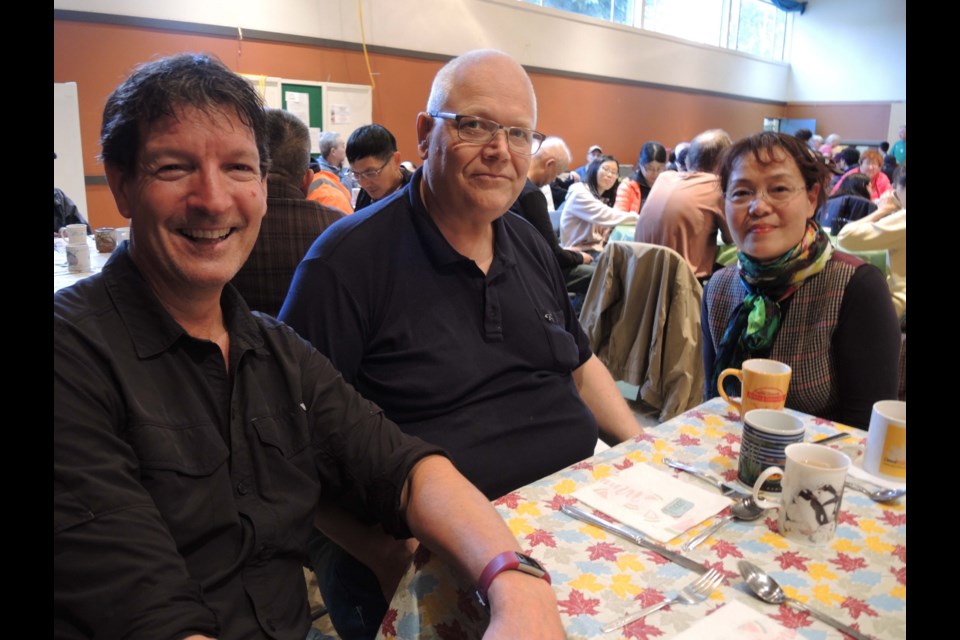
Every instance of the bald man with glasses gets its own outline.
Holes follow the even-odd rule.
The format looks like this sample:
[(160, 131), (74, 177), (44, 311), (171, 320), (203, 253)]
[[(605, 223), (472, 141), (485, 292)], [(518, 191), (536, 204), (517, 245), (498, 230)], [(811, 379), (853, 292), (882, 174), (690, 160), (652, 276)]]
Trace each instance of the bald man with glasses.
[[(331, 359), (347, 381), (380, 406), (405, 431), (445, 448), (460, 471), (491, 500), (592, 455), (599, 435), (612, 444), (640, 434), (640, 428), (603, 364), (593, 355), (571, 307), (562, 275), (551, 248), (532, 225), (508, 211), (524, 187), (532, 156), (545, 138), (536, 128), (536, 100), (530, 80), (520, 65), (501, 51), (473, 51), (451, 61), (436, 75), (426, 107), (417, 117), (418, 153), (424, 164), (401, 191), (332, 226), (311, 248), (296, 274), (280, 317)], [(349, 550), (318, 539), (310, 554), (337, 630), (344, 639), (372, 637), (417, 541), (395, 542), (376, 529), (341, 528), (327, 518), (322, 531)]]

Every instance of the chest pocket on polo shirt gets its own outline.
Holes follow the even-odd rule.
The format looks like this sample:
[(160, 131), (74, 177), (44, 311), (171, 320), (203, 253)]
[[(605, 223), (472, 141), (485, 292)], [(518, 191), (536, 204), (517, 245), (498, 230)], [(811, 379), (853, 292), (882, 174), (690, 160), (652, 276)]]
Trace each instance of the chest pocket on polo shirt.
[(563, 311), (539, 310), (540, 321), (555, 361), (557, 370), (568, 372), (576, 368), (579, 364), (579, 350), (573, 336), (567, 330), (565, 326), (565, 317)]

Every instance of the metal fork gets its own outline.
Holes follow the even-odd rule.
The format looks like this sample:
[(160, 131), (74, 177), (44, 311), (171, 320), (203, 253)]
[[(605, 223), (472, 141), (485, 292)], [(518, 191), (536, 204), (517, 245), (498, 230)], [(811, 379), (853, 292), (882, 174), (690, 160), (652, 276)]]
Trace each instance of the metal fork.
[(715, 568), (696, 579), (681, 590), (672, 598), (663, 600), (659, 603), (643, 609), (635, 613), (628, 614), (602, 627), (602, 632), (606, 633), (620, 628), (678, 601), (688, 604), (695, 604), (706, 599), (723, 580), (723, 575)]

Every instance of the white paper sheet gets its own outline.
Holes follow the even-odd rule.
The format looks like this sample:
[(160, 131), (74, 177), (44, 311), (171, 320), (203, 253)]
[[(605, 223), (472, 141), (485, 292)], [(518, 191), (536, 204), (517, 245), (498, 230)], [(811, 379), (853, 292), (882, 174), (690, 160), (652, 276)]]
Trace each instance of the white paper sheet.
[(737, 601), (732, 601), (674, 637), (674, 640), (794, 640), (799, 637), (796, 631), (782, 626), (773, 619)]
[[(666, 542), (712, 516), (731, 504), (732, 500), (714, 491), (710, 491), (690, 483), (683, 482), (666, 473), (644, 464), (639, 464), (597, 481), (573, 493), (577, 499), (625, 524), (633, 527), (661, 542)], [(672, 515), (663, 509), (678, 500), (693, 504), (680, 515)]]

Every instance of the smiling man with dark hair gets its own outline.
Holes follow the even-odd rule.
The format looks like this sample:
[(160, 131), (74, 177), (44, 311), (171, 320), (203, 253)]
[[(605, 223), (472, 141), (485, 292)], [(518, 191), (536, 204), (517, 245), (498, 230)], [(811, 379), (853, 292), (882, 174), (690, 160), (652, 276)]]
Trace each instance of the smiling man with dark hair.
[[(307, 538), (317, 516), (375, 523), (402, 539), (414, 534), (476, 581), (521, 548), (489, 502), (456, 471), (438, 447), (406, 435), (344, 381), (327, 359), (276, 319), (250, 311), (229, 282), (250, 253), (266, 210), (266, 123), (260, 99), (250, 84), (217, 61), (202, 55), (182, 54), (141, 65), (107, 100), (101, 136), (107, 180), (121, 214), (130, 219), (131, 237), (116, 250), (101, 272), (54, 294), (54, 636), (58, 638), (245, 639), (304, 640), (310, 625), (302, 566)], [(547, 582), (510, 570), (480, 583), (491, 601), (490, 637), (562, 638), (557, 603)]]

